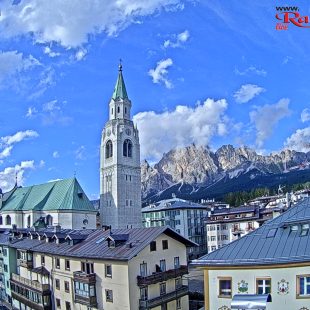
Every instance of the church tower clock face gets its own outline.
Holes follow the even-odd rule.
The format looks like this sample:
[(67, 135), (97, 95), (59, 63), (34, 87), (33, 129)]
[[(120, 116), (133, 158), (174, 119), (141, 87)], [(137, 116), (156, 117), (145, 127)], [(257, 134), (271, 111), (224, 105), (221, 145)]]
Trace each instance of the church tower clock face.
[(107, 110), (109, 111), (109, 119), (106, 123), (102, 133), (100, 153), (100, 208), (101, 224), (105, 226), (110, 226), (113, 228), (129, 228), (142, 227), (141, 200), (141, 183), (140, 154), (139, 133), (132, 120), (130, 115), (131, 111), (131, 102), (128, 96), (123, 76), (122, 66), (120, 63), (119, 68), (117, 81)]

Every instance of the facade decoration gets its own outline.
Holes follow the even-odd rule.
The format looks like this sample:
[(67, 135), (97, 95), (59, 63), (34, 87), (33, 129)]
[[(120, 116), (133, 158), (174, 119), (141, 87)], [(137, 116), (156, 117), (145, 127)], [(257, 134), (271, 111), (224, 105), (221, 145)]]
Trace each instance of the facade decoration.
[(276, 293), (283, 295), (285, 295), (289, 293), (289, 282), (283, 279), (282, 280), (278, 282), (278, 292)]
[(242, 279), (239, 283), (238, 281), (238, 293), (248, 293), (248, 283), (243, 280)]
[(218, 308), (218, 310), (232, 310), (230, 308), (226, 306), (221, 306), (223, 307)]

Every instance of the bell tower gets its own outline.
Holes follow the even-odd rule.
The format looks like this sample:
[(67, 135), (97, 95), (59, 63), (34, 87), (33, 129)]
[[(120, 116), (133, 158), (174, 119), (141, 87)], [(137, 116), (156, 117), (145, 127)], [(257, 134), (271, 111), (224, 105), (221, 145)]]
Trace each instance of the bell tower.
[(142, 226), (141, 200), (141, 182), (140, 153), (139, 134), (138, 130), (131, 119), (131, 102), (128, 97), (123, 76), (122, 64), (120, 62), (119, 66), (117, 82), (109, 104), (109, 119), (102, 132), (100, 152), (100, 203), (101, 225), (110, 225), (114, 228), (136, 228)]

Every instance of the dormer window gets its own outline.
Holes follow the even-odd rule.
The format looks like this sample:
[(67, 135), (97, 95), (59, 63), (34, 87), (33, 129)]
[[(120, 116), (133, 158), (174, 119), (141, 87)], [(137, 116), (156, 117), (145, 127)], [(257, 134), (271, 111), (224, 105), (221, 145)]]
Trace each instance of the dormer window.
[(308, 235), (309, 229), (309, 224), (302, 224), (301, 229), (301, 231), (300, 236), (304, 236)]
[(108, 241), (108, 247), (111, 248), (115, 248), (115, 241), (110, 239), (106, 240)]
[(294, 225), (290, 226), (291, 233), (292, 232), (297, 232), (298, 230), (298, 225)]

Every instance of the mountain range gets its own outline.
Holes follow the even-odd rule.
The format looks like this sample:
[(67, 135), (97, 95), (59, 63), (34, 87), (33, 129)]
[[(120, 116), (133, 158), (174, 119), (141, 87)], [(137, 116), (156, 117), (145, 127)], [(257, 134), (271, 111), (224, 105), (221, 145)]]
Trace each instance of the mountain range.
[(159, 162), (152, 166), (146, 161), (143, 161), (141, 165), (142, 197), (144, 204), (175, 196), (185, 199), (195, 200), (215, 198), (222, 198), (226, 193), (243, 190), (249, 190), (260, 187), (276, 187), (280, 185), (300, 183), (310, 181), (310, 152), (305, 153), (287, 149), (280, 152), (267, 155), (258, 154), (255, 150), (245, 146), (235, 148), (233, 145), (223, 145), (217, 151), (212, 151), (209, 147), (199, 146), (193, 144), (186, 147), (174, 149), (163, 155)]

